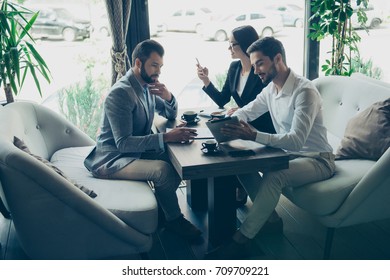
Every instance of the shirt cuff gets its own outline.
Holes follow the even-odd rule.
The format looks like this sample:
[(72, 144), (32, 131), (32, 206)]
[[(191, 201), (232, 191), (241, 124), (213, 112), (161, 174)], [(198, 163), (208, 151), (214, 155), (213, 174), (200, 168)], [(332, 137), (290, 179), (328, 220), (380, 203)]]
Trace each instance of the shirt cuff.
[(163, 134), (161, 133), (160, 133), (158, 135), (159, 140), (159, 144), (160, 148), (162, 151), (163, 153), (165, 150), (163, 138)]
[(267, 133), (259, 132), (258, 131), (256, 137), (255, 141), (261, 144), (265, 145), (269, 145), (269, 144), (271, 140), (271, 135)]

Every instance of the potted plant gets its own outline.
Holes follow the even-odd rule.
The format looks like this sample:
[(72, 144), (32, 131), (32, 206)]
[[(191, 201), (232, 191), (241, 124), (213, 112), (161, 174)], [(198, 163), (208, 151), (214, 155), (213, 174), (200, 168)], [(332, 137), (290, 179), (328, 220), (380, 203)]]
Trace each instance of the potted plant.
[(309, 19), (311, 31), (309, 35), (310, 39), (319, 41), (329, 36), (332, 38), (332, 46), (330, 51), (331, 55), (331, 59), (327, 59), (325, 64), (321, 66), (326, 75), (343, 75), (350, 76), (352, 72), (352, 61), (354, 57), (359, 55), (358, 43), (360, 42), (361, 38), (354, 30), (351, 19), (354, 13), (356, 13), (358, 24), (364, 29), (367, 17), (363, 9), (368, 7), (368, 0), (356, 0), (356, 7), (354, 10), (351, 5), (351, 0), (313, 0), (311, 4), (312, 8), (313, 16)]
[(38, 16), (39, 12), (34, 12), (18, 4), (6, 0), (2, 0), (0, 3), (0, 67), (0, 87), (3, 85), (7, 100), (7, 104), (14, 101), (13, 94), (17, 95), (22, 87), (27, 74), (31, 75), (40, 94), (42, 96), (40, 84), (37, 74), (39, 73), (50, 83), (49, 70), (44, 60), (34, 46), (35, 42), (29, 33), (30, 30)]

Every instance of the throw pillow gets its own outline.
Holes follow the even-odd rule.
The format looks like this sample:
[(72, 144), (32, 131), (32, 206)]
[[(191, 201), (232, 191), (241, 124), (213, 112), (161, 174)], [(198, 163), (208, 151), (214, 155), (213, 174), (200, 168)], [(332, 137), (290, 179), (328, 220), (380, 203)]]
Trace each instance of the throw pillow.
[(37, 155), (31, 153), (24, 141), (15, 136), (14, 137), (14, 145), (23, 151), (29, 154), (38, 160), (42, 162), (52, 169), (64, 178), (70, 182), (82, 191), (88, 195), (92, 198), (95, 198), (97, 195), (94, 191), (87, 188), (86, 187), (71, 181), (63, 172), (62, 170), (55, 166), (49, 161)]
[(344, 136), (336, 153), (336, 159), (354, 159), (358, 158), (374, 160), (378, 160), (390, 146), (390, 98), (383, 101), (377, 102), (372, 105), (352, 118), (348, 123), (345, 130)]

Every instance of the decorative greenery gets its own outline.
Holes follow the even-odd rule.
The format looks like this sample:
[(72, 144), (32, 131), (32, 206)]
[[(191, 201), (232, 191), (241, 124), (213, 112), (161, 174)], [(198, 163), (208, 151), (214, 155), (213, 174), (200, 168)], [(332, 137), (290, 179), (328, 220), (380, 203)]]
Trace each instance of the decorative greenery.
[(61, 113), (70, 121), (92, 138), (95, 140), (98, 132), (103, 108), (103, 101), (104, 93), (107, 92), (109, 85), (109, 81), (101, 77), (98, 79), (93, 79), (89, 70), (85, 82), (73, 85), (62, 90), (59, 95), (59, 105)]
[(223, 86), (225, 83), (227, 76), (227, 71), (224, 73), (222, 73), (216, 74), (215, 79), (215, 84), (216, 88), (220, 91), (222, 90)]
[(381, 80), (383, 73), (382, 69), (379, 68), (374, 66), (372, 60), (370, 59), (366, 61), (364, 61), (361, 57), (357, 56), (352, 59), (351, 68), (352, 72), (357, 72), (376, 79)]
[(59, 103), (60, 111), (65, 117), (88, 135), (95, 140), (98, 132), (103, 108), (104, 94), (109, 90), (109, 81), (102, 75), (94, 79), (92, 76), (92, 70), (94, 67), (94, 62), (90, 60), (86, 70), (87, 75), (84, 82), (77, 83), (60, 91), (59, 96)]
[[(227, 70), (226, 72), (221, 74), (217, 74), (215, 77), (215, 85), (218, 90), (221, 91), (224, 85), (227, 78)], [(229, 102), (226, 105), (227, 107), (232, 108), (238, 107), (238, 106), (233, 98), (231, 98)]]
[(309, 20), (311, 24), (310, 28), (312, 30), (309, 36), (310, 39), (319, 41), (329, 36), (332, 37), (332, 47), (329, 53), (331, 53), (331, 59), (326, 59), (326, 64), (322, 65), (322, 71), (327, 75), (344, 75), (349, 76), (352, 72), (352, 57), (360, 55), (357, 44), (360, 42), (361, 38), (354, 30), (351, 21), (352, 14), (356, 13), (359, 25), (364, 28), (367, 18), (367, 17), (363, 9), (368, 7), (368, 0), (356, 0), (356, 11), (351, 6), (351, 0), (313, 0), (311, 4), (312, 6), (313, 15)]
[(34, 80), (40, 95), (42, 96), (40, 85), (37, 74), (37, 71), (50, 83), (49, 70), (44, 60), (34, 46), (35, 40), (30, 36), (29, 32), (35, 21), (38, 16), (39, 12), (35, 13), (24, 7), (6, 0), (1, 1), (0, 18), (1, 23), (0, 28), (0, 87), (3, 83), (7, 98), (7, 102), (12, 102), (13, 98), (12, 91), (16, 95), (22, 87), (27, 74), (30, 73)]

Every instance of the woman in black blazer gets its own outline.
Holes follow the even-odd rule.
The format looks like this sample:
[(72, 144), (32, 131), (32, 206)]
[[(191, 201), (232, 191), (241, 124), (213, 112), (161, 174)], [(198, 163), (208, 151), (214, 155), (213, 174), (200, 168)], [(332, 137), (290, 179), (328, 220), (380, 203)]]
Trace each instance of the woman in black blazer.
[[(198, 76), (204, 83), (203, 91), (207, 93), (219, 107), (223, 107), (227, 103), (233, 98), (238, 106), (242, 107), (249, 103), (256, 98), (257, 94), (260, 94), (262, 90), (265, 86), (257, 75), (256, 76), (250, 62), (249, 56), (246, 52), (247, 48), (255, 41), (259, 38), (255, 29), (248, 25), (235, 28), (232, 33), (229, 39), (229, 48), (232, 59), (239, 59), (232, 62), (230, 65), (225, 83), (221, 91), (216, 88), (210, 80), (208, 76), (208, 68), (197, 64), (197, 72)], [(249, 123), (258, 130), (269, 133), (276, 133), (269, 113), (266, 113)], [(247, 201), (247, 194), (234, 175), (230, 181), (237, 185), (236, 207), (244, 205)], [(239, 108), (231, 108), (227, 114), (230, 115)]]
[[(197, 64), (197, 73), (199, 78), (203, 81), (204, 85), (203, 89), (213, 100), (219, 107), (222, 107), (229, 102), (232, 96), (238, 106), (238, 107), (242, 107), (246, 105), (256, 98), (257, 94), (259, 94), (265, 86), (257, 75), (255, 75), (248, 55), (246, 52), (247, 48), (255, 41), (259, 38), (257, 32), (252, 26), (246, 25), (234, 29), (229, 39), (229, 49), (231, 53), (231, 57), (238, 60), (233, 61), (230, 65), (225, 83), (221, 91), (218, 90), (210, 80), (208, 76), (208, 68)], [(250, 123), (258, 130), (269, 133), (275, 133), (275, 131), (269, 113), (266, 113)], [(233, 108), (228, 111), (228, 115), (231, 115), (237, 108)]]

